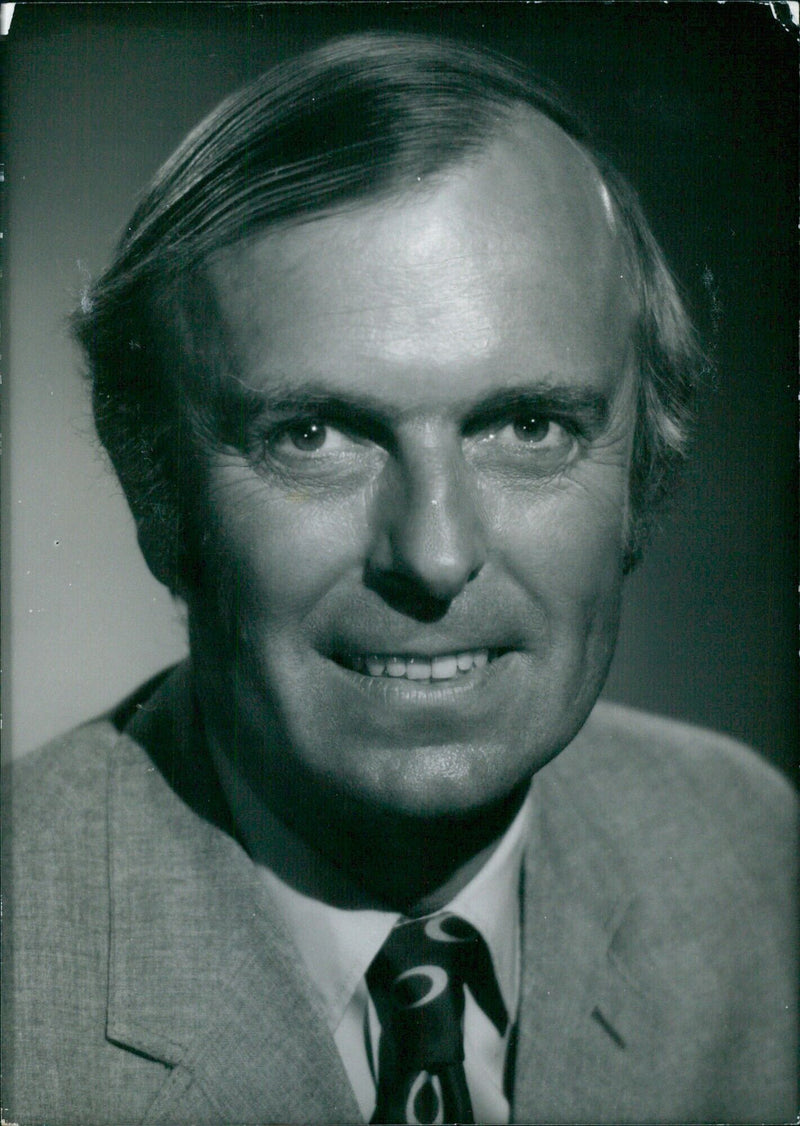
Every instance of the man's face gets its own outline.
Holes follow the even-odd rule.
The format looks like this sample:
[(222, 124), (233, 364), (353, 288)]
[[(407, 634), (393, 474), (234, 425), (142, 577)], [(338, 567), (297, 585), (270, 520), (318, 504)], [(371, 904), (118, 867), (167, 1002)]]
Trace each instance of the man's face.
[(605, 191), (584, 154), (551, 123), (531, 113), (505, 140), (497, 140), (480, 157), (391, 202), (375, 202), (264, 236), (219, 254), (210, 269), (239, 385), (263, 398), (263, 410), (238, 446), (207, 449), (202, 518), (207, 537), (203, 576), (190, 604), (192, 646), (207, 720), (235, 772), (290, 821), (302, 817), (303, 794), (348, 797), (368, 810), (432, 817), (469, 814), (507, 796), (569, 741), (587, 716), (607, 673), (618, 621), (635, 391), (630, 343), (633, 305)]

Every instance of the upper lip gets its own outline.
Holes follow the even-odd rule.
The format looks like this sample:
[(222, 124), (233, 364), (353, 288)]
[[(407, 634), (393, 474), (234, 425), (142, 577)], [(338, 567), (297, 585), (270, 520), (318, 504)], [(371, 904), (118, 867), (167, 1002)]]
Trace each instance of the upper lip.
[(340, 651), (350, 656), (369, 656), (398, 657), (408, 659), (433, 659), (465, 653), (484, 651), (495, 653), (502, 651), (507, 651), (508, 646), (501, 650), (496, 647), (481, 645), (466, 645), (439, 651), (421, 650), (389, 649), (385, 647), (366, 650), (348, 648)]
[(467, 640), (463, 637), (450, 639), (441, 638), (394, 640), (384, 637), (353, 640), (342, 640), (331, 648), (334, 655), (345, 655), (349, 657), (394, 656), (410, 659), (428, 659), (484, 650), (496, 654), (522, 647), (507, 636), (503, 638), (481, 636)]
[(425, 623), (356, 602), (343, 609), (344, 616), (338, 618), (339, 628), (335, 625), (327, 635), (318, 636), (318, 649), (322, 654), (361, 657), (374, 655), (395, 656), (407, 658), (433, 658), (474, 651), (507, 652), (511, 650), (529, 650), (533, 633), (536, 637), (541, 627), (513, 598), (499, 599), (492, 605), (481, 604), (463, 608), (451, 607), (451, 613), (439, 623)]

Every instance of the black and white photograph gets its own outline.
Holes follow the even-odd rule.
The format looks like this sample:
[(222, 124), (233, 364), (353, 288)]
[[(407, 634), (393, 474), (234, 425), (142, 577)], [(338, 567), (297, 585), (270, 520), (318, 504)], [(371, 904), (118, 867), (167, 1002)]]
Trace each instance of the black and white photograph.
[(3, 1126), (311, 1126), (318, 1123), (792, 1123), (798, 1120), (797, 936), (798, 630), (798, 3), (293, 2), (246, 3), (16, 3), (2, 7), (2, 783), (0, 1108)]

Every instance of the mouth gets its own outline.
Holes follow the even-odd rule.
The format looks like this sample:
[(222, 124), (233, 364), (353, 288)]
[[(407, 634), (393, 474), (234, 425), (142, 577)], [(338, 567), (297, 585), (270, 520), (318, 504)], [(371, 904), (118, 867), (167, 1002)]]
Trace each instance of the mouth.
[(342, 667), (366, 677), (376, 679), (404, 680), (425, 683), (438, 683), (455, 682), (476, 670), (482, 670), (509, 650), (481, 648), (433, 655), (407, 654), (335, 654), (333, 660)]

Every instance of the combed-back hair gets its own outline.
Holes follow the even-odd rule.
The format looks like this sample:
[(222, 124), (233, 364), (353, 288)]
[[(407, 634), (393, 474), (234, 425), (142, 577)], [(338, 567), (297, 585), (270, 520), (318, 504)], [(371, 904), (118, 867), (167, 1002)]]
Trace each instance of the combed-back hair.
[(194, 129), (158, 173), (134, 213), (108, 270), (84, 293), (72, 327), (87, 356), (97, 430), (125, 490), (150, 567), (177, 594), (188, 590), (198, 548), (192, 517), (197, 495), (192, 435), (199, 417), (214, 430), (214, 410), (224, 413), (225, 357), (219, 317), (202, 267), (215, 252), (270, 227), (301, 223), (370, 200), (393, 196), (452, 167), (488, 144), (521, 103), (547, 116), (581, 144), (598, 169), (613, 201), (638, 303), (637, 339), (639, 396), (631, 478), (631, 520), (627, 567), (638, 558), (655, 504), (665, 496), (683, 459), (702, 356), (678, 291), (632, 189), (590, 145), (584, 129), (552, 88), (512, 61), (476, 47), (414, 34), (369, 33), (342, 37), (274, 67), (226, 100)]

